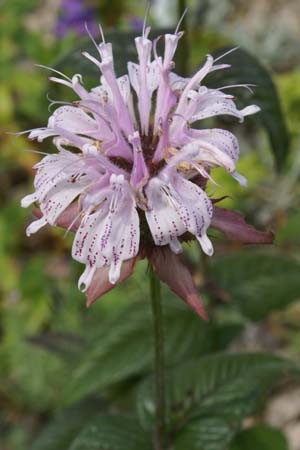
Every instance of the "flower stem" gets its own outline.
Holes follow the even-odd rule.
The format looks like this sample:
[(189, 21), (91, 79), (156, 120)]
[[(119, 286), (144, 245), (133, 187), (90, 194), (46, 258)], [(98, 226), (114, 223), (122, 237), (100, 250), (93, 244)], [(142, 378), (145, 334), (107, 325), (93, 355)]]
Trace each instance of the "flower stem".
[(155, 394), (156, 411), (155, 430), (155, 450), (166, 450), (166, 418), (165, 395), (165, 385), (164, 362), (164, 342), (163, 319), (160, 286), (160, 282), (151, 265), (150, 268), (150, 291), (153, 322), (154, 344), (155, 357), (154, 358), (154, 372)]

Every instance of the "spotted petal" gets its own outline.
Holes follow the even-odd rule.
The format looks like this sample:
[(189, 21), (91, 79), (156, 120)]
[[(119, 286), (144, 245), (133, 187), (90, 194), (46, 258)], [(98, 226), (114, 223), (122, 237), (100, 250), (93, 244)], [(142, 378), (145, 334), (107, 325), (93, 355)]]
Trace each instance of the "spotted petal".
[(239, 154), (239, 147), (237, 139), (232, 133), (226, 130), (217, 128), (211, 128), (213, 129), (190, 130), (190, 135), (192, 138), (202, 140), (207, 142), (222, 151), (226, 154), (231, 157), (235, 164), (238, 160)]
[(112, 174), (109, 188), (103, 190), (103, 197), (98, 206), (97, 211), (86, 216), (78, 229), (74, 240), (72, 254), (74, 259), (87, 264), (86, 270), (79, 280), (79, 285), (84, 285), (83, 291), (88, 288), (95, 268), (109, 266), (109, 280), (111, 284), (116, 283), (120, 276), (122, 262), (132, 258), (137, 255), (139, 248), (139, 220), (134, 200), (127, 182), (122, 175), (116, 176)]
[(212, 90), (208, 90), (208, 94), (202, 100), (199, 104), (197, 109), (189, 121), (193, 122), (197, 121), (220, 115), (231, 115), (237, 117), (241, 121), (243, 121), (245, 116), (258, 112), (260, 109), (258, 106), (254, 105), (249, 106), (241, 110), (238, 109), (231, 97), (224, 94), (220, 91)]
[(213, 251), (212, 245), (205, 232), (209, 226), (212, 215), (212, 206), (210, 201), (204, 191), (196, 185), (175, 173), (164, 180), (157, 177), (151, 180), (146, 190), (147, 196), (149, 200), (149, 209), (146, 213), (146, 217), (154, 240), (155, 244), (159, 246), (169, 244), (172, 250), (177, 254), (181, 249), (178, 239), (184, 232), (189, 232), (195, 235), (201, 245), (204, 252), (211, 255)]

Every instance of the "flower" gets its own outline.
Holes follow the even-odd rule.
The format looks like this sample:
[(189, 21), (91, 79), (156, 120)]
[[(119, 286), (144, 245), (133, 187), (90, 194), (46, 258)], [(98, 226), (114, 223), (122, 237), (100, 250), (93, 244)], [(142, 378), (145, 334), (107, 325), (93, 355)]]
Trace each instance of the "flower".
[(64, 37), (68, 32), (72, 31), (76, 33), (77, 35), (81, 35), (85, 33), (85, 24), (86, 22), (94, 35), (98, 32), (98, 28), (94, 19), (94, 12), (93, 8), (88, 7), (84, 4), (84, 0), (62, 0), (61, 9), (62, 9), (62, 13), (58, 19), (55, 31), (58, 37)]
[(129, 24), (131, 29), (136, 30), (134, 31), (139, 31), (141, 30), (143, 26), (143, 22), (139, 17), (132, 15), (130, 15), (128, 19)]
[(192, 236), (197, 239), (205, 254), (212, 255), (213, 247), (206, 231), (212, 224), (228, 235), (249, 242), (271, 242), (272, 234), (256, 231), (234, 213), (217, 208), (205, 192), (206, 180), (211, 179), (210, 168), (222, 167), (242, 184), (246, 181), (236, 170), (239, 148), (237, 140), (231, 132), (219, 128), (205, 129), (193, 128), (194, 123), (213, 116), (229, 114), (243, 121), (245, 116), (256, 113), (259, 109), (255, 104), (240, 110), (236, 107), (233, 97), (219, 89), (209, 89), (203, 83), (205, 76), (211, 72), (229, 67), (208, 55), (205, 63), (192, 78), (182, 78), (174, 72), (173, 58), (182, 33), (166, 34), (164, 38), (164, 56), (157, 55), (158, 38), (153, 42), (148, 38), (150, 29), (144, 27), (143, 34), (135, 39), (139, 63), (128, 62), (128, 74), (117, 78), (114, 69), (112, 45), (104, 41), (98, 45), (94, 42), (100, 56), (99, 60), (84, 51), (83, 56), (98, 66), (101, 76), (99, 85), (89, 91), (84, 88), (81, 75), (74, 75), (72, 79), (60, 74), (61, 78), (51, 77), (51, 81), (71, 87), (79, 98), (77, 102), (58, 107), (49, 119), (47, 127), (31, 130), (29, 138), (40, 141), (51, 136), (58, 152), (46, 156), (36, 165), (35, 192), (23, 198), (21, 205), (25, 208), (37, 201), (40, 209), (39, 218), (28, 226), (27, 235), (34, 233), (46, 224), (62, 226), (75, 232), (72, 251), (73, 258), (86, 266), (79, 280), (79, 288), (87, 294), (89, 304), (131, 274), (138, 259), (147, 256), (159, 276), (199, 314), (205, 315), (199, 296), (191, 275), (178, 256), (182, 249), (182, 241)]

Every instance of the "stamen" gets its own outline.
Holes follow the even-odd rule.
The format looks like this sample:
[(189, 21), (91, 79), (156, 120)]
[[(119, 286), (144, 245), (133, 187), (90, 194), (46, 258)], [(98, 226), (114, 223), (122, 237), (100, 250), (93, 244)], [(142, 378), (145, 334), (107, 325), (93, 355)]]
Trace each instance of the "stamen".
[(190, 162), (190, 163), (201, 176), (208, 179), (213, 184), (218, 187), (221, 187), (221, 185), (215, 181), (209, 173), (199, 164), (193, 161)]
[(31, 153), (41, 154), (42, 155), (47, 156), (50, 154), (48, 153), (39, 151), (30, 149), (23, 149), (23, 151)]
[(84, 214), (88, 212), (88, 208), (87, 210), (83, 210), (79, 211), (79, 212), (75, 217), (66, 230), (63, 237), (65, 238), (63, 239), (65, 239), (73, 226), (83, 213)]
[(98, 52), (98, 45), (95, 40), (90, 31), (88, 27), (87, 22), (85, 22), (84, 25), (85, 29), (94, 45)]
[(145, 12), (145, 16), (144, 18), (143, 25), (142, 36), (144, 40), (146, 38), (147, 28), (147, 21), (148, 17), (151, 7), (151, 2), (149, 1), (148, 0)]
[(216, 89), (219, 90), (223, 90), (231, 88), (236, 88), (241, 87), (246, 89), (252, 93), (253, 95), (254, 93), (254, 92), (251, 88), (251, 87), (255, 87), (258, 85), (254, 84), (234, 84), (236, 85), (232, 85), (224, 86)]
[(224, 57), (230, 54), (240, 48), (238, 45), (237, 47), (235, 47), (229, 50), (215, 59), (214, 58), (214, 63), (218, 61)]
[(174, 195), (174, 193), (171, 193), (170, 187), (166, 185), (162, 185), (160, 189), (165, 194), (166, 198), (169, 203), (174, 209), (178, 211), (179, 210), (181, 206), (180, 204)]
[(61, 101), (55, 100), (50, 98), (49, 93), (47, 93), (46, 97), (47, 99), (50, 103), (48, 107), (48, 111), (51, 112), (51, 107), (57, 104), (60, 104), (66, 106), (74, 106), (74, 102)]
[(174, 34), (177, 35), (179, 31), (179, 29), (187, 13), (188, 9), (188, 7), (186, 7), (181, 16), (179, 20), (176, 28)]
[[(38, 129), (39, 128), (32, 128), (34, 129), (30, 129), (19, 132), (10, 132), (6, 131), (5, 134), (12, 135), (16, 136), (17, 137), (21, 135), (23, 135), (29, 133)], [(45, 130), (48, 128), (44, 127), (42, 128), (39, 129)]]
[(45, 65), (38, 64), (34, 64), (34, 66), (41, 68), (43, 68), (51, 71), (58, 74), (67, 80), (67, 81), (72, 82), (72, 80), (67, 76), (61, 72), (55, 69)]
[(103, 30), (102, 26), (99, 24), (98, 27), (99, 25), (99, 29), (102, 40), (102, 41), (105, 45), (106, 43)]

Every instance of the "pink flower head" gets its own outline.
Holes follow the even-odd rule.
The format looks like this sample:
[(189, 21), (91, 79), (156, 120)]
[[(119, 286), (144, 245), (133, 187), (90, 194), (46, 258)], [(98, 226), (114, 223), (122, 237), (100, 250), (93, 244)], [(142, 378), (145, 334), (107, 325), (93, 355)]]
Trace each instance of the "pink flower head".
[[(76, 102), (58, 107), (49, 119), (47, 127), (30, 131), (29, 138), (40, 141), (51, 136), (58, 151), (45, 157), (36, 165), (35, 192), (22, 199), (23, 208), (38, 201), (41, 217), (26, 228), (28, 237), (46, 224), (63, 226), (76, 232), (72, 250), (72, 257), (86, 266), (79, 280), (79, 289), (87, 292), (90, 303), (118, 282), (131, 274), (137, 258), (146, 253), (159, 275), (200, 314), (204, 313), (190, 274), (180, 266), (180, 261), (176, 255), (182, 251), (184, 236), (193, 235), (207, 255), (213, 255), (213, 246), (206, 232), (212, 223), (214, 207), (204, 190), (211, 168), (222, 167), (241, 183), (245, 185), (245, 179), (235, 171), (240, 149), (233, 133), (219, 128), (205, 129), (192, 128), (195, 123), (210, 117), (227, 114), (237, 117), (242, 122), (247, 115), (258, 112), (259, 107), (252, 105), (240, 110), (236, 107), (233, 97), (219, 89), (209, 89), (203, 83), (205, 76), (213, 71), (228, 68), (208, 54), (205, 64), (190, 78), (182, 78), (175, 73), (173, 58), (182, 33), (166, 34), (163, 38), (165, 47), (163, 57), (157, 54), (157, 39), (153, 42), (148, 38), (150, 29), (145, 28), (142, 36), (135, 39), (139, 63), (128, 62), (128, 74), (119, 77), (115, 75), (112, 45), (104, 41), (96, 47), (99, 53), (99, 60), (84, 51), (83, 55), (99, 67), (100, 84), (88, 92), (84, 87), (81, 75), (74, 75), (72, 79), (52, 77), (52, 81), (72, 88), (80, 99)], [(172, 269), (177, 279), (172, 282)], [(169, 260), (173, 269), (167, 266)]]

